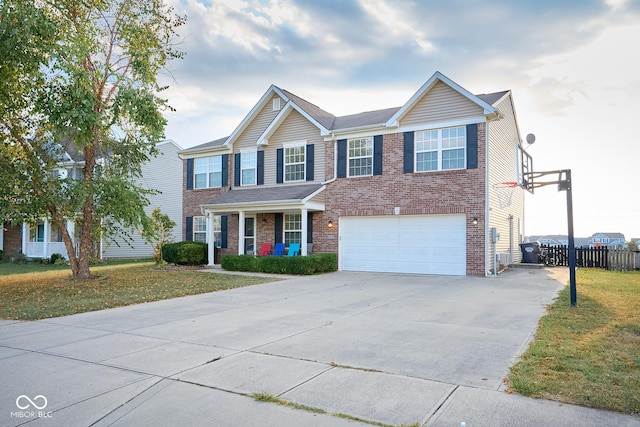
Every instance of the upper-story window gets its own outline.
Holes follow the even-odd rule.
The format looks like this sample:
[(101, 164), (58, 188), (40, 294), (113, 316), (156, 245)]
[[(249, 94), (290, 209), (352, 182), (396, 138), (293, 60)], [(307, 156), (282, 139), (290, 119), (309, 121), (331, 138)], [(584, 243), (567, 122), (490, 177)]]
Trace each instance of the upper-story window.
[(285, 146), (284, 149), (284, 182), (301, 181), (305, 180), (305, 145)]
[(257, 151), (247, 151), (241, 153), (241, 186), (250, 185), (256, 185), (257, 169)]
[(415, 132), (415, 168), (416, 172), (458, 169), (464, 169), (466, 164), (466, 126)]
[(198, 158), (194, 159), (194, 188), (201, 188), (222, 187), (222, 156), (212, 156), (214, 157)]
[(369, 176), (373, 175), (373, 137), (366, 138), (352, 139), (348, 140), (348, 177)]

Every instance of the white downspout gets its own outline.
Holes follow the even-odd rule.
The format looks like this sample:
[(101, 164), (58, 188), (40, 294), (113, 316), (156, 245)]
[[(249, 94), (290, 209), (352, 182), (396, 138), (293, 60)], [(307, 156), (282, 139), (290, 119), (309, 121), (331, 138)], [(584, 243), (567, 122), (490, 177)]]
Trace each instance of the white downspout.
[(330, 179), (322, 182), (323, 185), (333, 182), (337, 179), (337, 161), (338, 163), (337, 156), (337, 142), (335, 138), (335, 135), (332, 131), (332, 140), (334, 148), (334, 159), (333, 178)]
[[(485, 236), (485, 266), (486, 276), (490, 275), (491, 262), (490, 255), (490, 224), (490, 192), (489, 174), (490, 166), (489, 162), (490, 156), (489, 154), (490, 150), (490, 144), (489, 121), (485, 121), (485, 220), (484, 224), (485, 230), (484, 234)], [(495, 259), (493, 261), (495, 264)]]

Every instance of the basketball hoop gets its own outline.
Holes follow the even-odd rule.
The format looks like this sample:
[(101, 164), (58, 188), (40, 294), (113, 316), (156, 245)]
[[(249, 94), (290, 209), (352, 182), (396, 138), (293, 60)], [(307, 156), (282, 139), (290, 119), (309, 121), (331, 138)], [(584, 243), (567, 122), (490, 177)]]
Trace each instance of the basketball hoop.
[(503, 182), (499, 183), (492, 184), (494, 191), (498, 198), (500, 207), (505, 208), (511, 205), (512, 196), (515, 189), (518, 185), (517, 182)]

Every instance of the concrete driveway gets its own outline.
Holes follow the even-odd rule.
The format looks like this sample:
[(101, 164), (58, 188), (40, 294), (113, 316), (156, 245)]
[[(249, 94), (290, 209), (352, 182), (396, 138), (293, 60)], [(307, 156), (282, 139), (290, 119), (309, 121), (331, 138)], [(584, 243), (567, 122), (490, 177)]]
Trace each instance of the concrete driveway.
[[(503, 378), (516, 356), (525, 350), (546, 307), (566, 281), (567, 270), (511, 270), (496, 278), (480, 278), (339, 272), (315, 277), (291, 278), (278, 282), (213, 293), (34, 322), (0, 321), (0, 425), (84, 426), (179, 425), (258, 426), (345, 426), (366, 425), (366, 420), (393, 425), (418, 423), (437, 426), (482, 425), (608, 425), (640, 425), (637, 418), (504, 394)], [(321, 413), (254, 400), (256, 392), (326, 411)], [(351, 419), (334, 416), (346, 413)]]

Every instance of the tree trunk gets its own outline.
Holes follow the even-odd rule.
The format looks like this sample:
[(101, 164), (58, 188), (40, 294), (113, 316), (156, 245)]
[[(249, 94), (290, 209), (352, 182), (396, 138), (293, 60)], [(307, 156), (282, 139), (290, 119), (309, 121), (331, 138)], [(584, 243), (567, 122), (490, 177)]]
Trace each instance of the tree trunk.
[(74, 245), (71, 236), (66, 228), (66, 224), (64, 218), (53, 217), (52, 221), (57, 229), (61, 232), (62, 236), (63, 242), (67, 251), (70, 266), (74, 277), (78, 277), (77, 276), (79, 269), (78, 259), (76, 254)]
[(96, 162), (95, 140), (93, 145), (85, 146), (85, 164), (83, 170), (83, 174), (85, 189), (85, 198), (82, 211), (82, 225), (80, 241), (80, 252), (77, 258), (78, 264), (78, 269), (74, 276), (76, 280), (86, 280), (91, 278), (89, 267), (90, 250), (92, 241), (92, 229), (94, 209), (93, 206), (94, 201), (93, 188), (93, 178)]

